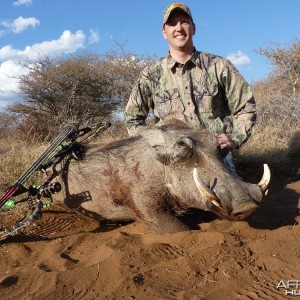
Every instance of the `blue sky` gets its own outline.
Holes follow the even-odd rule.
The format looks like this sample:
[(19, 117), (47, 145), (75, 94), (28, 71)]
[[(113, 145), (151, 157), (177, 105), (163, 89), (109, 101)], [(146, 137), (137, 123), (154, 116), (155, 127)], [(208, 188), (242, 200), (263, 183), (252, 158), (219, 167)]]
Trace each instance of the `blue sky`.
[[(164, 56), (168, 51), (168, 45), (161, 35), (162, 21), (162, 11), (173, 1), (161, 0), (23, 0), (0, 0), (0, 108), (19, 99), (16, 94), (18, 90), (16, 78), (25, 72), (20, 63), (28, 58), (34, 59), (41, 55), (65, 55), (89, 51), (99, 54), (117, 47), (115, 41), (122, 43), (126, 41), (125, 49), (143, 55), (154, 55), (158, 57)], [(250, 1), (236, 0), (188, 0), (184, 2), (191, 8), (196, 28), (196, 33), (194, 37), (194, 43), (197, 49), (227, 57), (235, 64), (247, 81), (251, 83), (266, 78), (270, 70), (270, 66), (264, 57), (258, 54), (253, 50), (266, 47), (270, 41), (279, 42), (282, 46), (286, 46), (293, 40), (300, 37), (300, 0), (254, 0)]]

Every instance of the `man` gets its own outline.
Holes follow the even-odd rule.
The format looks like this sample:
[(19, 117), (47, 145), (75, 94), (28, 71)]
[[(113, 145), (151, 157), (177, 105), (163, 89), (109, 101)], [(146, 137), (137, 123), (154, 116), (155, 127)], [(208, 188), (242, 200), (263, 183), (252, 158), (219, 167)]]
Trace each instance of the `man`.
[(197, 51), (194, 46), (193, 39), (196, 29), (190, 9), (184, 4), (176, 2), (166, 8), (163, 14), (163, 26), (162, 33), (169, 45), (169, 54), (144, 70), (139, 77), (133, 89), (125, 110), (125, 120), (130, 135), (136, 134), (145, 125), (145, 121), (151, 109), (156, 122), (163, 121), (170, 117), (180, 119), (194, 128), (201, 128), (205, 127), (216, 136), (218, 142), (226, 158), (225, 163), (229, 163), (229, 167), (234, 173), (234, 167), (231, 161), (231, 150), (238, 148), (246, 141), (250, 134), (256, 118), (255, 101), (249, 86), (229, 60), (212, 54)]

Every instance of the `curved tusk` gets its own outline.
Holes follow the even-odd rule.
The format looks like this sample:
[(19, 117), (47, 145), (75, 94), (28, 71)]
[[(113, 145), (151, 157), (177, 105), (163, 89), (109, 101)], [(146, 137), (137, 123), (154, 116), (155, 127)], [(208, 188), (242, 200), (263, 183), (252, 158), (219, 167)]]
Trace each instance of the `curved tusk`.
[(267, 164), (264, 164), (264, 172), (263, 176), (261, 180), (258, 184), (259, 187), (260, 185), (261, 190), (266, 193), (271, 177), (271, 173), (269, 168)]
[(196, 168), (194, 168), (193, 171), (193, 178), (196, 185), (196, 186), (201, 194), (207, 199), (214, 203), (218, 199), (214, 193), (208, 188), (203, 184), (199, 177), (198, 172)]

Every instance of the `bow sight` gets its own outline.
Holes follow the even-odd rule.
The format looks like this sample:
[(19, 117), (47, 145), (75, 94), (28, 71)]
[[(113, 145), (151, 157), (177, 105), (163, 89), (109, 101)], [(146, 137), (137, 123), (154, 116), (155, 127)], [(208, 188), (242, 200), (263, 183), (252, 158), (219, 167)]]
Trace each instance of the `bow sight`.
[[(79, 129), (75, 126), (69, 124), (65, 126), (60, 134), (54, 139), (50, 145), (30, 167), (20, 176), (16, 182), (7, 189), (0, 199), (0, 212), (8, 210), (22, 202), (28, 201), (29, 213), (19, 221), (10, 229), (6, 229), (0, 233), (0, 240), (16, 234), (24, 227), (30, 224), (32, 221), (41, 217), (41, 211), (42, 207), (49, 207), (52, 201), (52, 195), (62, 190), (59, 182), (51, 182), (59, 175), (55, 167), (66, 158), (71, 157), (77, 160), (82, 158), (84, 155), (84, 150), (81, 143), (97, 136), (112, 125), (109, 123), (101, 123), (93, 127), (87, 127)], [(31, 185), (27, 188), (26, 185), (37, 171), (46, 174), (46, 179), (41, 185)], [(20, 200), (15, 200), (16, 197), (27, 192), (27, 197)], [(49, 198), (49, 202), (45, 204), (40, 198)], [(78, 138), (82, 137), (85, 136), (79, 143)]]

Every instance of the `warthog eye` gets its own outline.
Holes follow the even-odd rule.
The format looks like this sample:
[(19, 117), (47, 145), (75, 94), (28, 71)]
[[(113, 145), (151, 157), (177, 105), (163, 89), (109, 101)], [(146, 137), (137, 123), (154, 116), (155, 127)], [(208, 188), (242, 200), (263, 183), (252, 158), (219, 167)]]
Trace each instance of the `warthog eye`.
[(186, 146), (186, 143), (184, 141), (180, 141), (176, 143), (178, 144), (176, 145), (181, 146)]
[(193, 147), (193, 141), (190, 137), (186, 136), (182, 137), (176, 142), (176, 145), (180, 147), (184, 147), (192, 149)]

